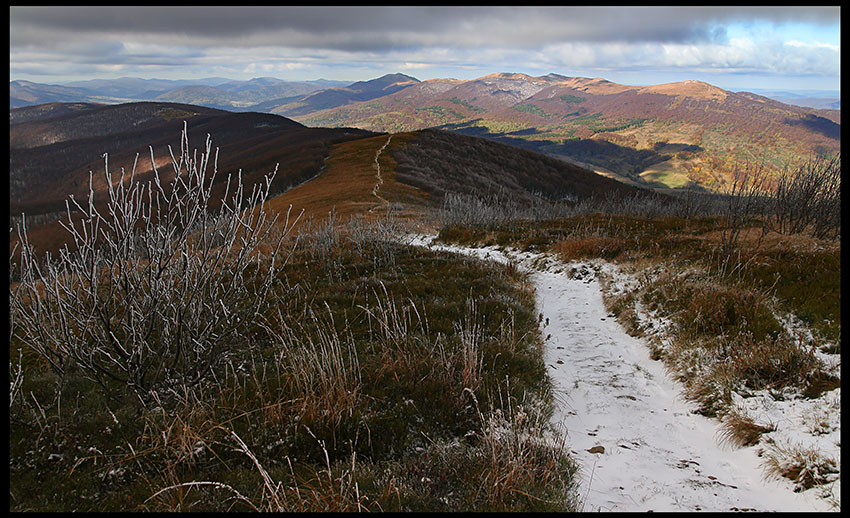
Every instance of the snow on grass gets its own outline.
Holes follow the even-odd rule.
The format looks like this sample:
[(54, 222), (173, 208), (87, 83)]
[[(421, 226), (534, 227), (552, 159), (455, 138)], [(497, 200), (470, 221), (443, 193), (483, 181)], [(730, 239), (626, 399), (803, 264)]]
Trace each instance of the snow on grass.
[[(501, 262), (512, 262), (531, 271), (546, 338), (544, 358), (555, 389), (554, 425), (565, 428), (572, 456), (581, 466), (584, 511), (817, 511), (840, 510), (840, 388), (811, 401), (794, 397), (779, 402), (767, 393), (735, 397), (735, 407), (756, 422), (774, 427), (754, 446), (739, 448), (724, 440), (720, 421), (693, 413), (695, 406), (683, 397), (684, 387), (667, 373), (662, 362), (651, 359), (648, 339), (631, 337), (604, 306), (600, 278), (604, 276), (607, 289), (623, 292), (639, 280), (623, 273), (616, 265), (602, 262), (578, 262), (565, 265), (549, 255), (493, 247), (471, 248), (435, 243), (432, 236), (410, 236), (409, 243)], [(637, 307), (637, 322), (660, 341), (669, 330), (669, 323)], [(815, 477), (823, 484), (807, 489), (800, 483), (777, 475), (797, 459), (799, 479)]]

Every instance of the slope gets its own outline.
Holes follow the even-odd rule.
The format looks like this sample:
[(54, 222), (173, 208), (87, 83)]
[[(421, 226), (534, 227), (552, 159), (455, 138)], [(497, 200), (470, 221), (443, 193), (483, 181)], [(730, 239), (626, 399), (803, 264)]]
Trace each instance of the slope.
[(56, 107), (46, 110), (30, 107), (19, 117), (14, 109), (10, 118), (18, 118), (26, 122), (10, 123), (10, 215), (14, 218), (25, 212), (30, 224), (42, 224), (29, 232), (34, 246), (55, 250), (61, 245), (64, 233), (55, 220), (65, 213), (65, 201), (70, 194), (84, 200), (92, 188), (98, 201), (105, 199), (106, 185), (103, 154), (108, 152), (108, 165), (117, 183), (122, 167), (130, 174), (137, 157), (136, 180), (144, 182), (152, 178), (151, 147), (164, 182), (170, 181), (172, 175), (168, 147), (180, 151), (180, 131), (187, 125), (191, 147), (202, 147), (207, 134), (211, 136), (213, 146), (219, 149), (217, 184), (213, 193), (223, 196), (227, 175), (241, 171), (243, 183), (249, 186), (259, 182), (279, 164), (278, 172), (271, 187), (272, 193), (279, 193), (319, 173), (330, 148), (336, 143), (371, 135), (368, 131), (341, 128), (333, 129), (308, 128), (281, 116), (247, 112), (235, 113), (189, 105), (144, 102), (110, 106)]
[(792, 106), (746, 92), (730, 92), (696, 80), (644, 87), (623, 85), (598, 78), (582, 78), (554, 75), (532, 77), (520, 74), (493, 74), (469, 81), (435, 80), (418, 83), (395, 93), (371, 100), (294, 116), (299, 121), (310, 126), (351, 126), (380, 131), (400, 132), (435, 127), (495, 139), (532, 150), (585, 163), (625, 179), (658, 186), (678, 186), (690, 183), (707, 184), (737, 161), (762, 160), (777, 168), (816, 154), (834, 154), (840, 150), (840, 112)]
[(411, 85), (420, 82), (416, 79), (402, 74), (390, 74), (368, 81), (356, 82), (346, 87), (330, 88), (313, 93), (296, 100), (271, 109), (271, 113), (277, 113), (289, 117), (308, 114), (320, 110), (330, 109), (359, 102), (364, 102), (376, 98), (392, 94)]
[(19, 80), (10, 82), (10, 109), (36, 104), (56, 102), (73, 102), (88, 101), (90, 97), (90, 93), (83, 89), (79, 88), (35, 83), (28, 81)]
[(206, 134), (220, 151), (214, 196), (223, 196), (227, 176), (240, 170), (246, 187), (259, 182), (279, 164), (271, 190), (271, 209), (283, 214), (290, 207), (321, 219), (331, 212), (342, 218), (383, 214), (388, 207), (397, 215), (414, 217), (440, 205), (447, 193), (499, 196), (526, 205), (548, 200), (574, 200), (609, 193), (624, 197), (647, 191), (624, 185), (567, 162), (484, 139), (438, 130), (376, 135), (367, 131), (342, 128), (310, 128), (278, 115), (243, 112), (235, 113), (195, 106), (166, 103), (132, 103), (114, 106), (54, 106), (49, 109), (30, 107), (13, 113), (13, 119), (25, 121), (10, 125), (10, 215), (14, 218), (25, 212), (30, 224), (30, 240), (37, 247), (55, 251), (63, 242), (64, 233), (56, 220), (64, 215), (68, 194), (84, 200), (92, 188), (97, 200), (104, 200), (107, 187), (102, 154), (108, 153), (109, 170), (119, 176), (122, 167), (129, 173), (139, 154), (135, 179), (144, 182), (154, 177), (148, 147), (152, 147), (163, 182), (170, 181), (169, 148), (179, 149), (179, 133), (186, 121), (191, 147), (202, 146)]
[(321, 175), (271, 200), (269, 205), (277, 212), (285, 212), (291, 205), (296, 212), (305, 210), (305, 219), (320, 219), (333, 212), (340, 221), (355, 216), (383, 215), (388, 206), (399, 218), (420, 217), (441, 204), (446, 194), (453, 193), (498, 197), (522, 205), (548, 200), (578, 200), (593, 196), (616, 196), (653, 195), (650, 191), (622, 184), (587, 170), (541, 154), (519, 149), (485, 139), (461, 135), (451, 132), (429, 129), (353, 140), (333, 146)]

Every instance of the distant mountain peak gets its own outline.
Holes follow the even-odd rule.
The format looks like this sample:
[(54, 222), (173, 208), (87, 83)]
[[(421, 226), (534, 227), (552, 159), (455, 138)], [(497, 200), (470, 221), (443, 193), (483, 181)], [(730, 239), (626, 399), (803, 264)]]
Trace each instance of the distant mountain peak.
[(519, 73), (510, 73), (500, 72), (486, 75), (478, 79), (501, 79), (522, 80), (529, 81), (535, 79), (527, 74)]
[(387, 83), (410, 82), (421, 82), (414, 77), (401, 73), (394, 73), (392, 74), (386, 74), (380, 77), (373, 79), (365, 81), (359, 81), (352, 84), (380, 83)]
[(540, 78), (552, 81), (559, 81), (557, 82), (565, 81), (570, 79), (569, 77), (554, 73), (550, 73)]
[(645, 87), (639, 91), (643, 92), (658, 93), (666, 95), (672, 95), (688, 97), (703, 100), (713, 100), (721, 102), (725, 100), (728, 95), (728, 92), (720, 88), (698, 80), (689, 79), (682, 81), (662, 84)]
[(412, 76), (407, 75), (402, 73), (396, 73), (392, 74), (387, 74), (381, 77), (386, 78), (396, 78), (411, 81), (419, 82), (420, 80)]

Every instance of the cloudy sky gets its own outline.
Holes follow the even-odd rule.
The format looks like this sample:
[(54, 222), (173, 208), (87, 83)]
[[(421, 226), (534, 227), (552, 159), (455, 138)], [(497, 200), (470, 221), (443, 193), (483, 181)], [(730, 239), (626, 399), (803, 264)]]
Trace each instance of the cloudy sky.
[(840, 7), (448, 7), (64, 7), (10, 7), (10, 78), (57, 84), (69, 81), (127, 76), (172, 79), (276, 77), (287, 80), (328, 79), (354, 81), (370, 79), (398, 71), (420, 79), (439, 78), (471, 79), (495, 72), (517, 72), (535, 75), (554, 73), (568, 76), (601, 77), (623, 84), (642, 85), (697, 79), (728, 89), (803, 89), (840, 90)]

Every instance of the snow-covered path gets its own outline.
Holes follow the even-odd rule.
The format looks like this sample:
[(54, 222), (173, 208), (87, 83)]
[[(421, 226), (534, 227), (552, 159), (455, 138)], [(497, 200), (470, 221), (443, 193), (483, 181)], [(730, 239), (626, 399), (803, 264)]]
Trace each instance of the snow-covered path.
[(585, 511), (822, 511), (832, 510), (828, 503), (810, 494), (793, 492), (791, 483), (784, 480), (765, 480), (755, 448), (735, 448), (718, 443), (718, 421), (691, 413), (692, 406), (682, 396), (682, 386), (667, 374), (661, 362), (650, 359), (648, 347), (639, 339), (629, 336), (604, 307), (600, 285), (591, 266), (578, 267), (584, 275), (569, 277), (563, 264), (539, 254), (500, 251), (494, 248), (475, 249), (434, 244), (431, 237), (416, 236), (411, 243), (505, 262), (509, 259), (531, 270), (538, 308), (542, 314), (546, 339), (544, 358), (555, 387), (556, 409), (553, 420), (567, 432), (567, 443), (581, 467), (581, 490)]

